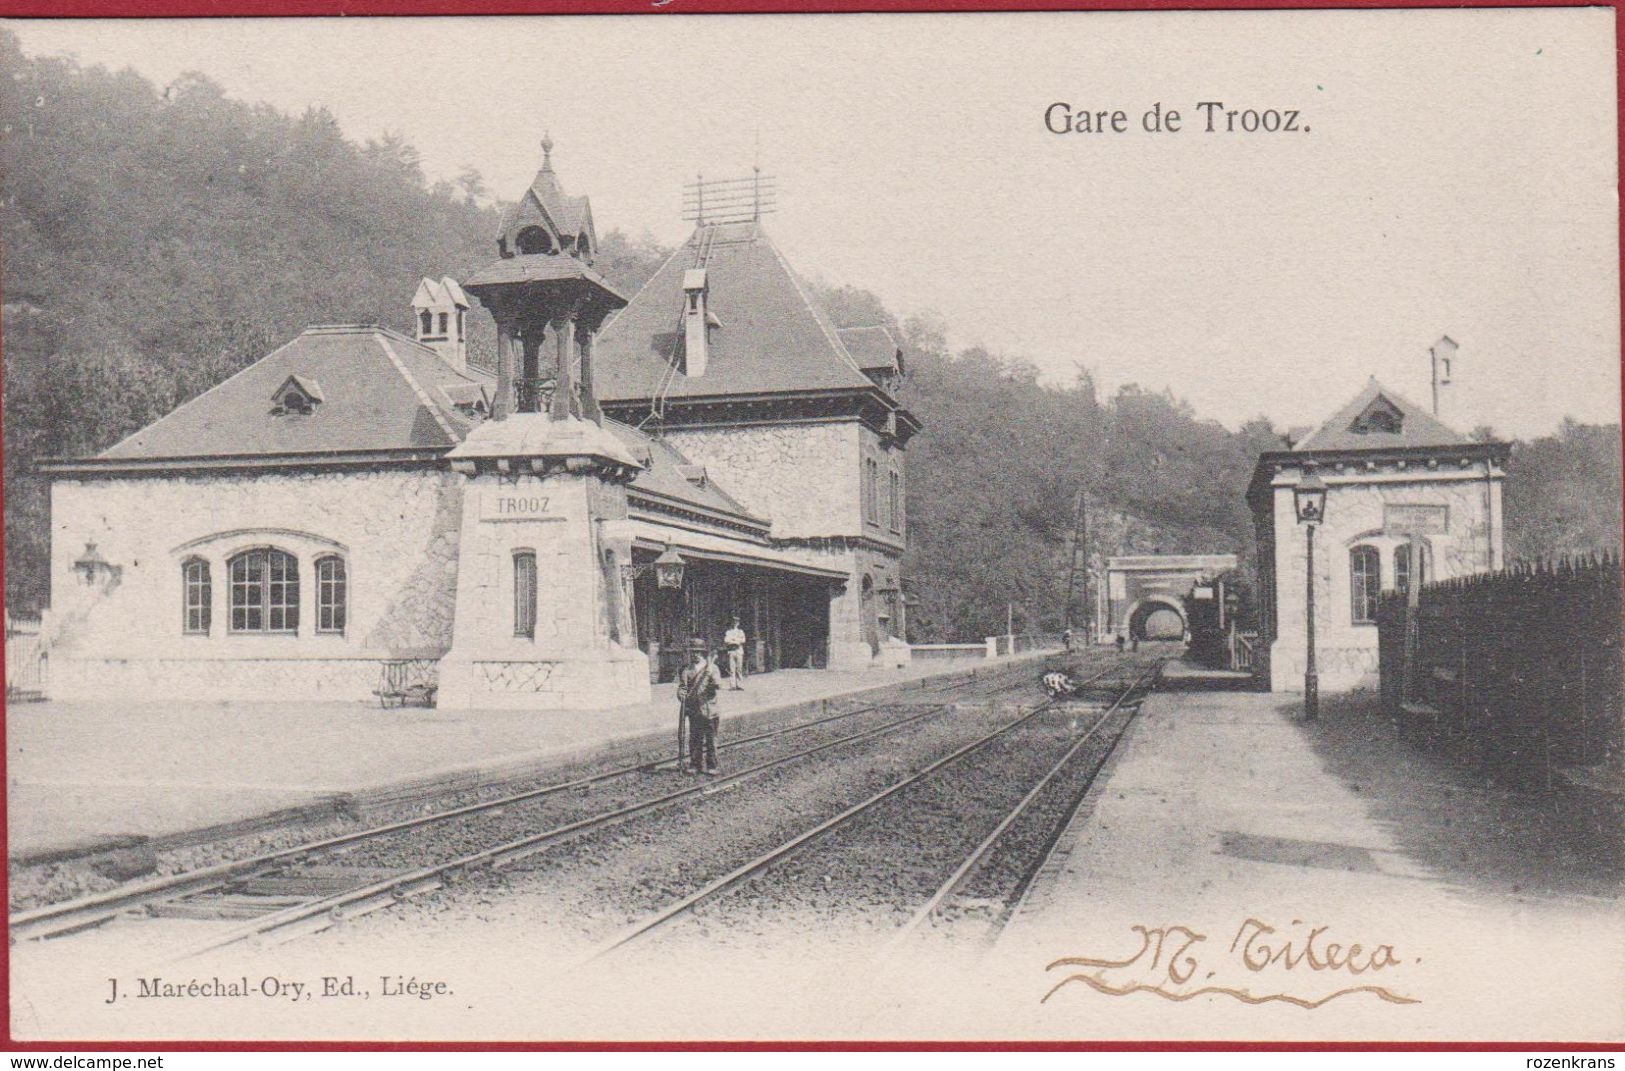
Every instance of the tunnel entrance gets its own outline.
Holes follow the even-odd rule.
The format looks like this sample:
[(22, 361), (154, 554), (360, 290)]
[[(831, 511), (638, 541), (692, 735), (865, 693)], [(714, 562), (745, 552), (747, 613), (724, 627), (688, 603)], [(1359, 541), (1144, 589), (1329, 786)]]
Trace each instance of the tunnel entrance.
[(1136, 604), (1129, 616), (1129, 635), (1132, 640), (1181, 640), (1186, 630), (1186, 622), (1182, 607), (1170, 600), (1146, 599)]

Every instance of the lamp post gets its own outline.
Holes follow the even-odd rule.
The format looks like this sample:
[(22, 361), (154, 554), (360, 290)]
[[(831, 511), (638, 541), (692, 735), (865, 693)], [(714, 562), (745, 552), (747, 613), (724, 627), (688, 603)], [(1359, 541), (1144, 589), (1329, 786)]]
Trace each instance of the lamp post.
[(1304, 475), (1293, 490), (1296, 519), (1306, 528), (1306, 612), (1305, 719), (1311, 721), (1318, 717), (1318, 676), (1316, 667), (1314, 534), (1317, 526), (1324, 521), (1327, 495), (1327, 486), (1315, 470), (1315, 464), (1306, 462)]

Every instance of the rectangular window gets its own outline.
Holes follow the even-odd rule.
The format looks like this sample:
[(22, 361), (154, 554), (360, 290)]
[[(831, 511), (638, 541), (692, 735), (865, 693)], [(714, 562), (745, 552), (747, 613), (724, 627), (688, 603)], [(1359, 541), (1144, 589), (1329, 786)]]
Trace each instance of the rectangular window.
[(900, 474), (894, 470), (889, 473), (889, 500), (888, 517), (890, 530), (895, 533), (900, 533), (902, 528), (900, 481)]
[(537, 599), (536, 555), (528, 550), (514, 553), (514, 634), (519, 637), (534, 638), (536, 621)]
[(878, 515), (879, 504), (878, 481), (878, 463), (871, 459), (866, 459), (864, 463), (865, 470), (864, 509), (865, 518), (867, 522), (878, 526), (879, 522)]
[(212, 591), (209, 563), (200, 559), (191, 559), (183, 565), (184, 606), (183, 631), (189, 634), (206, 634), (210, 631)]
[(263, 554), (249, 553), (233, 559), (230, 566), (231, 580), (231, 627), (234, 632), (264, 631), (264, 578), (266, 561)]
[(267, 615), (267, 630), (274, 632), (293, 632), (297, 630), (299, 612), (297, 567), (292, 557), (285, 554), (272, 554), (268, 560)]
[(324, 633), (342, 633), (346, 627), (347, 607), (347, 576), (345, 564), (342, 558), (330, 556), (319, 559), (316, 564), (318, 595), (317, 606), (318, 612), (317, 631)]

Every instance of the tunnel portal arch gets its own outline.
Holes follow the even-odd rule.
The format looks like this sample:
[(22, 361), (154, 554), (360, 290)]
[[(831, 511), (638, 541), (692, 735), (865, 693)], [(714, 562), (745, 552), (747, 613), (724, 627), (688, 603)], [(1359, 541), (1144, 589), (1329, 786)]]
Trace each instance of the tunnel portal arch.
[(1141, 598), (1131, 606), (1126, 617), (1129, 627), (1129, 638), (1139, 640), (1182, 639), (1187, 629), (1188, 623), (1182, 603), (1178, 600), (1170, 597), (1153, 595)]

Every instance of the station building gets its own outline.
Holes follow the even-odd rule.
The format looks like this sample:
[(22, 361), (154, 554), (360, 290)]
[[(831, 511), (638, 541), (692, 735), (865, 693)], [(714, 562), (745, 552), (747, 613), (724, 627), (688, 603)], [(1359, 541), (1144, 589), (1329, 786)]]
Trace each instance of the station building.
[(1270, 689), (1299, 692), (1303, 687), (1307, 647), (1307, 540), (1294, 508), (1294, 488), (1313, 470), (1328, 486), (1323, 520), (1315, 534), (1316, 662), (1321, 688), (1331, 691), (1376, 685), (1378, 664), (1377, 606), (1381, 592), (1503, 567), (1502, 487), (1511, 446), (1503, 442), (1476, 442), (1443, 423), (1435, 413), (1449, 404), (1458, 361), (1456, 344), (1446, 336), (1432, 349), (1434, 412), (1413, 403), (1373, 379), (1322, 426), (1292, 439), (1288, 449), (1261, 454), (1247, 492), (1257, 536), (1261, 641), (1267, 643)]
[[(126, 699), (369, 700), (379, 693), (435, 693), (442, 708), (586, 709), (647, 701), (651, 682), (673, 676), (689, 635), (719, 644), (732, 616), (742, 619), (753, 669), (867, 665), (903, 642), (904, 448), (919, 425), (894, 396), (904, 368), (900, 346), (883, 326), (838, 332), (757, 222), (705, 220), (640, 293), (629, 300), (592, 267), (599, 247), (588, 198), (566, 195), (545, 142), (542, 169), (503, 224), (494, 261), (463, 279), (423, 279), (412, 298), (413, 336), (372, 325), (315, 325), (246, 369), (98, 455), (43, 463), (52, 480), (52, 696)], [(466, 338), (472, 297), (494, 317), (498, 335), (495, 368), (469, 363)]]

